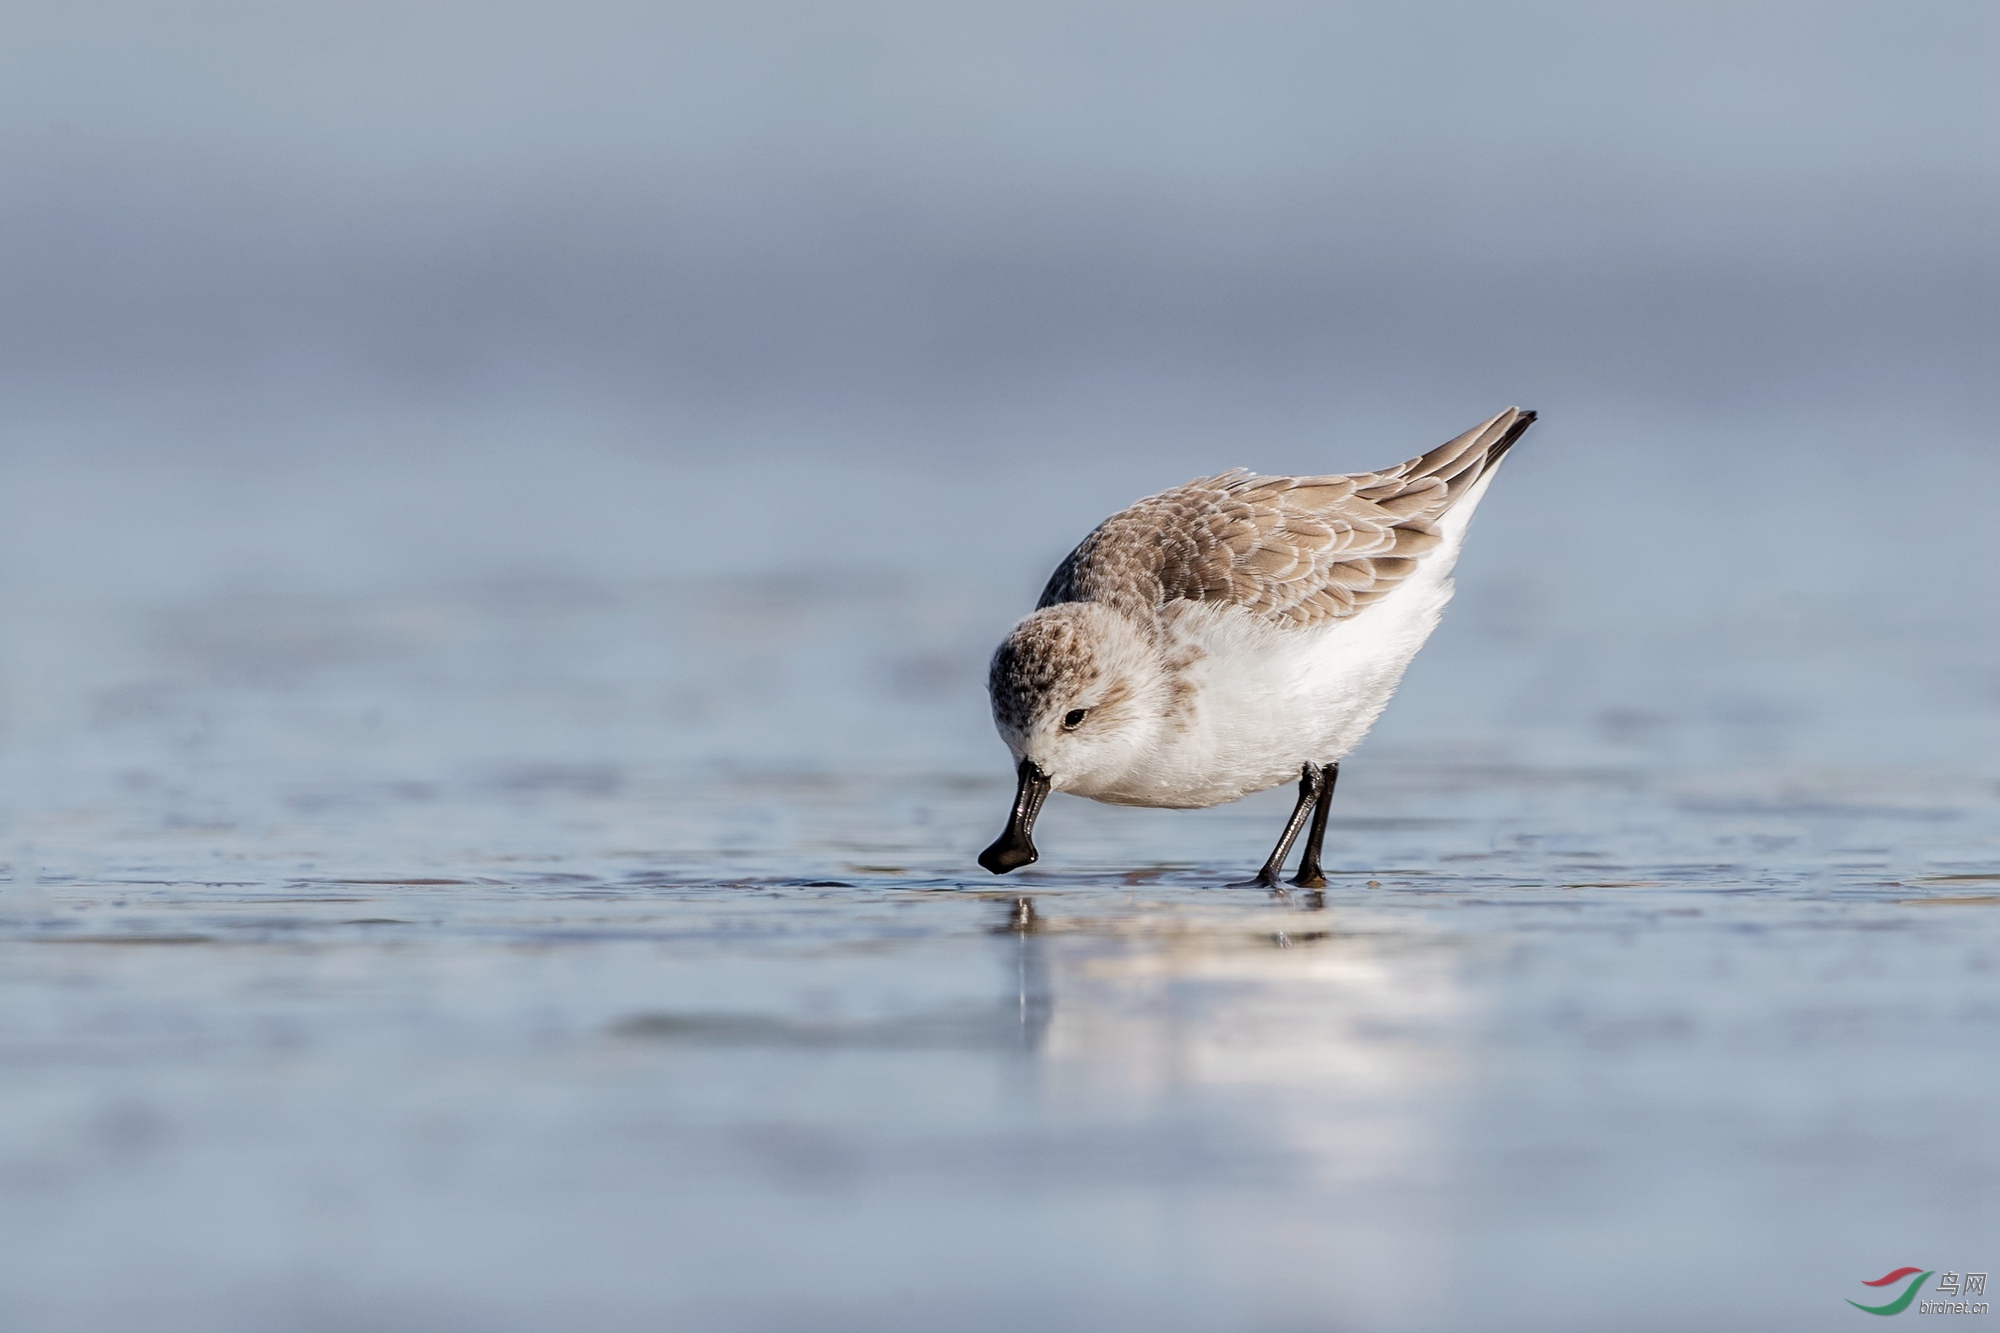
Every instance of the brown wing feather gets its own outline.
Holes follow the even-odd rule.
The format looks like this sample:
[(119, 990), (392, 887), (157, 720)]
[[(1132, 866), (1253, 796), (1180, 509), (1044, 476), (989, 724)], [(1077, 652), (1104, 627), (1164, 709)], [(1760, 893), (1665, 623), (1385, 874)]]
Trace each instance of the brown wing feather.
[(1103, 522), (1057, 567), (1037, 606), (1098, 600), (1146, 620), (1174, 600), (1230, 602), (1280, 622), (1304, 627), (1351, 616), (1391, 591), (1440, 540), (1437, 522), (1525, 431), (1535, 414), (1511, 409), (1433, 451), (1380, 472), (1342, 476), (1266, 477), (1241, 471), (1200, 479), (1138, 502)]

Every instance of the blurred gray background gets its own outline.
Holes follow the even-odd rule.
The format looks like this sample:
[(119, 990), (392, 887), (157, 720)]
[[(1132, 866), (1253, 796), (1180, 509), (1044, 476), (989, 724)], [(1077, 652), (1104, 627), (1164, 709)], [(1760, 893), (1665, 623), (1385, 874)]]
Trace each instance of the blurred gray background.
[[(11, 3), (0, 16), (0, 426), (11, 730), (47, 784), (106, 712), (269, 763), (274, 731), (401, 666), (601, 691), (601, 736), (536, 734), (550, 700), (462, 701), (456, 732), (414, 706), (356, 754), (404, 746), (388, 767), (435, 767), (578, 746), (624, 762), (761, 761), (812, 767), (1003, 764), (980, 697), (982, 657), (1070, 543), (1119, 504), (1199, 472), (1356, 470), (1407, 457), (1513, 402), (1544, 414), (1470, 543), (1458, 604), (1376, 743), (1613, 749), (1690, 757), (1967, 763), (1992, 752), (2000, 682), (1987, 608), (1994, 600), (1995, 12), (1989, 4), (306, 5)], [(277, 690), (299, 706), (228, 738), (229, 720)]]

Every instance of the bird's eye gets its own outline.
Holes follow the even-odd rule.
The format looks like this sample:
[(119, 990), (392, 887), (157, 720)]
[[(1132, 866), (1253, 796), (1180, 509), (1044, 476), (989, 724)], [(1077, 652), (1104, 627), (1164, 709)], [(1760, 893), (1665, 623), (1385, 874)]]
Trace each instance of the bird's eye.
[(1062, 724), (1065, 731), (1074, 731), (1081, 725), (1087, 716), (1088, 710), (1079, 708), (1069, 711), (1065, 716)]

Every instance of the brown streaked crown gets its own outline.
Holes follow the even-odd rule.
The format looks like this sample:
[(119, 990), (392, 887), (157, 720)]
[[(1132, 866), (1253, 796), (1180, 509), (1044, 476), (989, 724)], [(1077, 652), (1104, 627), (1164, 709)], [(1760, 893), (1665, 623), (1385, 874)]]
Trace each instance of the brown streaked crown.
[(1058, 693), (1065, 697), (1098, 681), (1100, 667), (1090, 648), (1090, 630), (1077, 615), (1036, 615), (1021, 621), (996, 650), (989, 668), (989, 689), (995, 720), (1003, 729), (1025, 734), (1031, 728), (1037, 710)]

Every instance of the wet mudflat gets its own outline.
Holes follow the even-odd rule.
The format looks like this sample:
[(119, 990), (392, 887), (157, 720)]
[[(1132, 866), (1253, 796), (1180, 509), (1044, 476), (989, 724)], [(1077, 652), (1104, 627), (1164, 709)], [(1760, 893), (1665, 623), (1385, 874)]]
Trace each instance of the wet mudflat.
[(1979, 1269), (2000, 1162), (1990, 1123), (2000, 1091), (2000, 797), (1987, 782), (1908, 774), (1888, 793), (1821, 770), (1669, 778), (1629, 769), (1536, 769), (1393, 755), (1350, 772), (1324, 893), (1228, 890), (1287, 806), (1282, 792), (1194, 817), (1051, 803), (1043, 865), (1001, 883), (963, 864), (1008, 798), (1004, 775), (532, 775), (414, 792), (377, 788), (263, 825), (189, 825), (148, 799), (41, 836), (42, 883), (16, 894), (0, 954), (0, 1178), (6, 1179), (0, 1307), (16, 1328), (354, 1328), (1674, 1328), (1712, 1317), (1768, 1328), (1826, 1328), (1858, 1281), (1905, 1259)]

